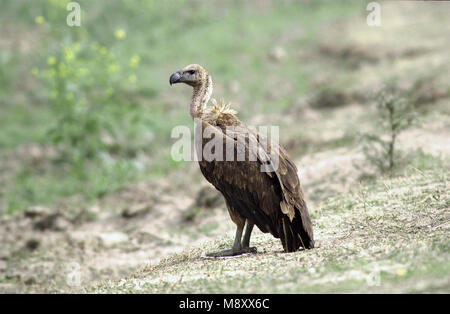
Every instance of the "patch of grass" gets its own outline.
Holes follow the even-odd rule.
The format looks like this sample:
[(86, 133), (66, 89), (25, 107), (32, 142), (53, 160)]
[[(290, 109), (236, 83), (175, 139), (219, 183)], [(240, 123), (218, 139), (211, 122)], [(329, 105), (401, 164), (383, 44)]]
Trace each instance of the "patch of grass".
[[(132, 278), (141, 282), (143, 289), (139, 292), (162, 293), (302, 293), (371, 292), (426, 292), (431, 291), (448, 292), (450, 276), (448, 244), (448, 227), (445, 223), (449, 217), (447, 211), (449, 196), (445, 191), (449, 172), (436, 169), (419, 173), (413, 171), (409, 175), (395, 178), (387, 177), (364, 187), (364, 198), (351, 193), (337, 196), (322, 203), (321, 210), (313, 213), (317, 245), (315, 249), (288, 254), (282, 253), (280, 242), (268, 235), (255, 232), (251, 243), (259, 248), (259, 254), (223, 259), (204, 259), (204, 253), (231, 245), (232, 239), (228, 237), (207, 243), (201, 246), (171, 257), (135, 273)], [(133, 288), (131, 279), (124, 279), (119, 286), (117, 282), (103, 283), (86, 291), (92, 292), (138, 292)]]
[(127, 183), (137, 179), (142, 179), (142, 174), (132, 161), (126, 162), (120, 161), (116, 163), (108, 165), (89, 165), (88, 168), (82, 167), (60, 168), (51, 169), (47, 171), (34, 170), (29, 168), (25, 168), (18, 172), (14, 180), (14, 186), (9, 187), (5, 194), (5, 211), (10, 214), (32, 205), (50, 205), (56, 203), (63, 197), (67, 198), (72, 197), (78, 198), (78, 202), (89, 202), (117, 190)]
[(202, 233), (206, 235), (208, 235), (213, 231), (218, 228), (218, 223), (216, 222), (213, 222), (209, 223), (205, 223), (201, 225), (197, 228), (198, 232)]
[(0, 135), (0, 150), (4, 150), (11, 149), (26, 143), (42, 143), (46, 142), (46, 135), (48, 130), (47, 126), (51, 123), (54, 116), (50, 109), (51, 108), (38, 106), (37, 108), (29, 108), (29, 106), (17, 104), (18, 105), (7, 105), (3, 107), (0, 107), (0, 126), (1, 130)]

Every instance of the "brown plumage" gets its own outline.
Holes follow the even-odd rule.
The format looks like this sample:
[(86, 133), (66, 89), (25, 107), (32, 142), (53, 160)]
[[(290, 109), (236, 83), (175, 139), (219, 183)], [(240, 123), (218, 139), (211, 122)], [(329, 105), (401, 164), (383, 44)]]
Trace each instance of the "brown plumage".
[[(190, 85), (194, 89), (191, 101), (190, 112), (193, 119), (202, 125), (202, 131), (208, 128), (213, 131), (215, 140), (219, 140), (223, 145), (224, 156), (228, 145), (233, 148), (232, 153), (234, 158), (230, 161), (222, 161), (203, 158), (199, 161), (200, 168), (205, 178), (224, 196), (231, 219), (237, 226), (236, 236), (232, 249), (210, 254), (212, 256), (221, 256), (236, 255), (248, 252), (255, 252), (256, 248), (249, 247), (250, 237), (254, 224), (264, 233), (270, 232), (275, 238), (280, 238), (285, 252), (292, 252), (302, 248), (309, 249), (314, 247), (313, 232), (312, 225), (302, 191), (297, 173), (297, 168), (289, 159), (284, 149), (280, 146), (246, 127), (235, 115), (234, 111), (224, 104), (217, 104), (213, 99), (214, 107), (207, 106), (212, 93), (212, 82), (211, 77), (203, 67), (196, 64), (192, 64), (173, 74), (170, 78), (170, 84), (183, 83)], [(238, 152), (242, 147), (245, 151), (245, 160), (237, 159)], [(276, 171), (262, 172), (260, 167), (264, 165), (271, 167)], [(274, 167), (274, 161), (271, 157), (271, 153), (277, 153), (278, 167)], [(200, 141), (203, 149), (211, 139), (203, 137)], [(244, 236), (241, 242), (243, 230), (246, 223), (247, 225)]]

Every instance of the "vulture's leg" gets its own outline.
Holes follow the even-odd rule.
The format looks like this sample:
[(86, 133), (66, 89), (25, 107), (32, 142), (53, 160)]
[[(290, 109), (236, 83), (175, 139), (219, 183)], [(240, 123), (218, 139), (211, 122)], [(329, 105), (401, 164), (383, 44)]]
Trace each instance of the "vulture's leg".
[(239, 255), (246, 252), (242, 252), (241, 240), (244, 227), (245, 223), (245, 219), (242, 224), (237, 224), (237, 226), (234, 243), (232, 248), (227, 250), (220, 251), (220, 252), (209, 253), (205, 256), (214, 257), (221, 257)]
[(254, 223), (247, 220), (247, 224), (246, 228), (242, 242), (242, 249), (248, 251), (246, 252), (256, 253), (257, 250), (256, 247), (251, 247), (249, 246), (251, 234), (254, 226)]
[(218, 252), (212, 253), (207, 254), (207, 256), (212, 257), (216, 257), (233, 256), (251, 252), (256, 252), (256, 248), (249, 248), (250, 235), (253, 228), (254, 223), (248, 223), (243, 242), (241, 240), (245, 225), (246, 221), (245, 217), (241, 216), (227, 201), (226, 204), (230, 215), (230, 217), (237, 227), (233, 247), (230, 249)]
[(256, 247), (249, 247), (250, 236), (254, 225), (253, 223), (248, 222), (244, 237), (241, 243), (241, 241), (243, 230), (244, 230), (245, 220), (243, 224), (237, 224), (236, 233), (234, 243), (232, 248), (230, 249), (218, 252), (212, 253), (207, 254), (207, 256), (212, 257), (220, 257), (240, 255), (246, 253), (256, 253)]

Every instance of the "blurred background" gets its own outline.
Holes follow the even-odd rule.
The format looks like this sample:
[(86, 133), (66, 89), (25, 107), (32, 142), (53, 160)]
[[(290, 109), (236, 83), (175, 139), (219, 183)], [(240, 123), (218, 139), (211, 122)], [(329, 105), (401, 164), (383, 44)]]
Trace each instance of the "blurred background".
[[(427, 198), (430, 183), (437, 192), (424, 205), (434, 212), (420, 211), (426, 216), (438, 219), (434, 245), (429, 245), (437, 259), (448, 258), (448, 192), (446, 182), (450, 149), (449, 96), (450, 3), (378, 1), (382, 6), (381, 26), (368, 26), (368, 1), (279, 1), (259, 0), (243, 1), (131, 0), (95, 1), (79, 0), (82, 25), (70, 27), (66, 21), (68, 0), (1, 0), (0, 25), (0, 195), (0, 291), (74, 291), (65, 278), (67, 263), (75, 262), (83, 276), (83, 288), (106, 279), (117, 279), (147, 264), (208, 241), (210, 248), (231, 243), (233, 230), (220, 196), (201, 176), (194, 162), (174, 162), (169, 153), (174, 140), (169, 136), (176, 125), (193, 126), (188, 111), (191, 89), (169, 87), (169, 75), (190, 63), (198, 63), (207, 68), (215, 83), (213, 97), (231, 102), (242, 120), (249, 125), (280, 125), (280, 140), (297, 164), (316, 225), (318, 239), (326, 251), (329, 232), (348, 234), (332, 221), (352, 212), (330, 213), (336, 204), (329, 201), (340, 194), (349, 211), (366, 206), (365, 194), (377, 193), (379, 186), (395, 186), (391, 180), (399, 180), (422, 200)], [(201, 292), (204, 286), (191, 283), (189, 288), (161, 290), (160, 274), (155, 274), (156, 282), (147, 286), (150, 292)], [(278, 252), (279, 241), (259, 232), (256, 242)], [(448, 292), (448, 262), (439, 262), (437, 276), (447, 280), (438, 286)], [(420, 214), (399, 220), (419, 227), (414, 231), (422, 241)], [(401, 255), (388, 276), (403, 276), (405, 255)], [(426, 269), (416, 274), (428, 287), (437, 285)], [(367, 212), (352, 213), (356, 226), (363, 221), (369, 224)], [(418, 207), (405, 195), (394, 208)], [(295, 282), (287, 289), (269, 284), (274, 290), (300, 292)], [(411, 176), (430, 172), (431, 183)], [(360, 291), (361, 285), (345, 286), (342, 291)], [(393, 228), (374, 236), (374, 241), (397, 229)], [(242, 285), (242, 291), (261, 291), (253, 286)], [(274, 279), (259, 278), (263, 288)], [(414, 253), (420, 256), (431, 255), (430, 251)], [(390, 215), (396, 219), (406, 213), (401, 212)], [(392, 259), (390, 250), (381, 260)], [(207, 292), (219, 292), (213, 284)], [(388, 196), (372, 195), (374, 201)], [(323, 274), (315, 270), (307, 276)], [(341, 276), (342, 268), (332, 269)], [(426, 186), (426, 191), (413, 189)]]

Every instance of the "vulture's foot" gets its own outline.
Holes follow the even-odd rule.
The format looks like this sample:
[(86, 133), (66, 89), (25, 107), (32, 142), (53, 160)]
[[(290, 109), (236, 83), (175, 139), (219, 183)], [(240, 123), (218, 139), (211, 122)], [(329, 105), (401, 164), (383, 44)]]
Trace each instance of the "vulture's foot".
[(255, 247), (246, 247), (237, 250), (235, 249), (230, 249), (217, 252), (209, 253), (205, 255), (208, 257), (220, 257), (235, 256), (244, 254), (249, 253), (255, 253), (257, 252), (257, 248)]

